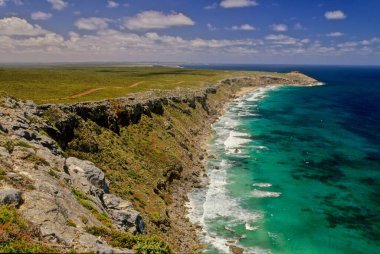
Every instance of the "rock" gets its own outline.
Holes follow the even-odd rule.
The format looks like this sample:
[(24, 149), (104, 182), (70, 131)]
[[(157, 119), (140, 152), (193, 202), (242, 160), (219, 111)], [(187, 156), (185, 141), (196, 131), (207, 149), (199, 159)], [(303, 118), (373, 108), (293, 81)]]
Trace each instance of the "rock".
[[(114, 248), (107, 244), (101, 241), (96, 237), (92, 235), (88, 234), (84, 234), (79, 237), (78, 242), (83, 246), (87, 246), (92, 252), (99, 253), (129, 253), (135, 253), (131, 250), (125, 249), (118, 249)], [(87, 252), (89, 251), (84, 251)]]
[(8, 151), (5, 147), (1, 147), (0, 145), (0, 165), (4, 165), (6, 167), (12, 167), (13, 164), (10, 153)]
[(145, 224), (142, 217), (141, 216), (137, 211), (130, 209), (131, 210), (128, 209), (124, 210), (110, 210), (110, 213), (112, 217), (117, 223), (120, 229), (122, 229), (128, 231), (132, 233), (144, 233), (145, 231)]
[(18, 190), (13, 188), (3, 188), (5, 189), (0, 189), (0, 204), (11, 205), (18, 207), (22, 202), (21, 191)]
[(5, 132), (3, 133), (8, 133), (8, 129), (6, 127), (2, 126), (1, 122), (0, 125), (0, 131)]
[(230, 251), (234, 254), (242, 254), (244, 253), (244, 249), (240, 247), (234, 245), (230, 245), (229, 247)]
[(134, 233), (145, 233), (145, 224), (140, 214), (132, 208), (132, 203), (124, 200), (112, 194), (103, 194), (103, 200), (104, 204), (108, 210), (108, 211), (117, 224), (120, 229)]
[(104, 194), (103, 197), (103, 202), (107, 209), (115, 209), (120, 210), (133, 207), (132, 206), (132, 203), (128, 201), (126, 201), (112, 194)]
[(81, 160), (74, 157), (69, 157), (71, 158), (66, 159), (65, 164), (69, 175), (73, 178), (74, 182), (77, 181), (82, 182), (80, 183), (85, 184), (83, 180), (85, 179), (94, 186), (102, 190), (107, 194), (109, 190), (108, 182), (107, 184), (103, 171), (96, 167), (94, 163), (87, 161)]
[(25, 138), (27, 140), (32, 141), (30, 140), (35, 140), (37, 137), (36, 133), (32, 132), (28, 130), (20, 129), (19, 129), (14, 132), (14, 134), (15, 134), (20, 137)]

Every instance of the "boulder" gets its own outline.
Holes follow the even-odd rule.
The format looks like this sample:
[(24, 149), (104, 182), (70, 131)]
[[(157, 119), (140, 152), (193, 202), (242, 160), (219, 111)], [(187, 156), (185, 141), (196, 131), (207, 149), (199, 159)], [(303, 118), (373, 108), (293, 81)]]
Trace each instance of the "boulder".
[(132, 207), (132, 203), (128, 201), (126, 201), (112, 194), (104, 194), (103, 197), (103, 202), (107, 209), (112, 209), (121, 210), (125, 209), (130, 208)]
[(120, 229), (131, 232), (132, 233), (144, 233), (145, 231), (145, 224), (142, 217), (141, 216), (137, 211), (130, 209), (126, 209), (124, 210), (109, 210), (109, 212), (114, 220), (117, 224)]
[(22, 202), (21, 191), (18, 190), (13, 188), (3, 188), (5, 189), (0, 189), (0, 204), (11, 205), (18, 207)]
[(230, 245), (229, 247), (230, 251), (234, 254), (242, 254), (244, 253), (244, 249), (240, 247), (234, 245)]
[(143, 219), (140, 214), (132, 208), (132, 203), (124, 200), (112, 194), (103, 194), (103, 201), (105, 206), (112, 218), (116, 223), (120, 229), (134, 233), (145, 233), (145, 225)]
[(87, 185), (87, 190), (84, 191), (88, 193), (91, 189), (91, 185), (87, 184), (86, 185), (86, 181), (92, 185), (98, 188), (106, 193), (109, 191), (109, 187), (104, 175), (103, 171), (96, 167), (95, 164), (89, 161), (85, 161), (74, 157), (69, 157), (71, 158), (66, 159), (65, 163), (66, 169), (68, 174), (73, 178), (74, 182), (78, 182), (85, 186)]

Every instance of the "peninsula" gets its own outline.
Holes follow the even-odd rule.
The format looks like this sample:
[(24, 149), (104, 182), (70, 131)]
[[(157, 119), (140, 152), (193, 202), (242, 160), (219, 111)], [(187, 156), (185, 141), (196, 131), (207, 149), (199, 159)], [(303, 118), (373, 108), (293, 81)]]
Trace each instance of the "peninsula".
[(204, 146), (212, 124), (222, 113), (226, 104), (235, 98), (260, 87), (278, 85), (315, 85), (317, 81), (298, 72), (284, 73), (197, 70), (163, 67), (62, 67), (56, 68), (0, 68), (0, 88), (3, 92), (0, 99), (0, 169), (1, 237), (3, 243), (0, 247), (0, 251), (41, 252), (54, 251), (148, 253), (194, 252), (203, 249), (198, 237), (199, 226), (191, 223), (187, 217), (186, 201), (188, 190), (203, 187), (198, 177), (206, 174), (204, 162), (207, 156)]

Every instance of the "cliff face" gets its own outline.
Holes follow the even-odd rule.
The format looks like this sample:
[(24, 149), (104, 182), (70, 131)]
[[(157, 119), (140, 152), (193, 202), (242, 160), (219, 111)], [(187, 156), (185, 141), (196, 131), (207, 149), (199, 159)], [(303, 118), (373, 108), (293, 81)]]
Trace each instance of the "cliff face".
[[(206, 172), (203, 164), (205, 152), (202, 145), (212, 123), (220, 113), (225, 105), (241, 87), (277, 84), (310, 85), (317, 81), (298, 73), (267, 75), (263, 74), (248, 78), (240, 78), (224, 80), (214, 86), (198, 90), (155, 91), (118, 99), (81, 103), (69, 105), (36, 105), (31, 102), (24, 103), (7, 97), (2, 98), (0, 105), (0, 166), (4, 176), (1, 180), (0, 195), (11, 192), (18, 197), (10, 203), (17, 207), (20, 214), (39, 228), (44, 243), (54, 242), (62, 250), (75, 249), (79, 251), (129, 251), (119, 247), (132, 248), (138, 251), (144, 248), (154, 248), (147, 243), (154, 242), (154, 246), (164, 252), (170, 250), (161, 239), (168, 243), (174, 251), (193, 252), (201, 248), (198, 243), (196, 226), (187, 221), (184, 203), (187, 198), (186, 193), (191, 188), (201, 186), (198, 176)], [(132, 234), (144, 234), (145, 238), (131, 238), (131, 244), (121, 244), (106, 236), (115, 235), (120, 236), (120, 232), (128, 232)], [(97, 238), (99, 231), (103, 232), (101, 239)], [(152, 234), (159, 238), (148, 239)]]

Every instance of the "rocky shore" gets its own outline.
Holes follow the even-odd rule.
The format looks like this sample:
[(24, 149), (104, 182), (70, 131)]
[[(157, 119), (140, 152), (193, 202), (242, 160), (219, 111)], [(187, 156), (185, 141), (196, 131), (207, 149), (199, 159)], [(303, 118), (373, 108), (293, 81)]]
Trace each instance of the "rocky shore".
[[(198, 226), (191, 224), (187, 217), (186, 203), (188, 190), (203, 186), (199, 178), (205, 174), (204, 161), (206, 157), (204, 144), (213, 123), (222, 113), (226, 103), (241, 95), (242, 88), (256, 88), (262, 86), (278, 84), (297, 85), (312, 85), (318, 81), (296, 72), (285, 74), (258, 73), (254, 76), (222, 80), (217, 84), (197, 90), (153, 91), (116, 99), (70, 104), (35, 105), (32, 101), (22, 102), (4, 95), (0, 100), (0, 172), (2, 176), (0, 182), (0, 203), (15, 206), (20, 215), (38, 228), (41, 243), (58, 249), (63, 252), (71, 250), (82, 252), (139, 252), (144, 248), (159, 248), (161, 252), (194, 252), (203, 248), (198, 237)], [(130, 244), (119, 244), (93, 230), (105, 228), (120, 236), (125, 232), (132, 239)], [(140, 235), (153, 238), (133, 238), (129, 235)]]

